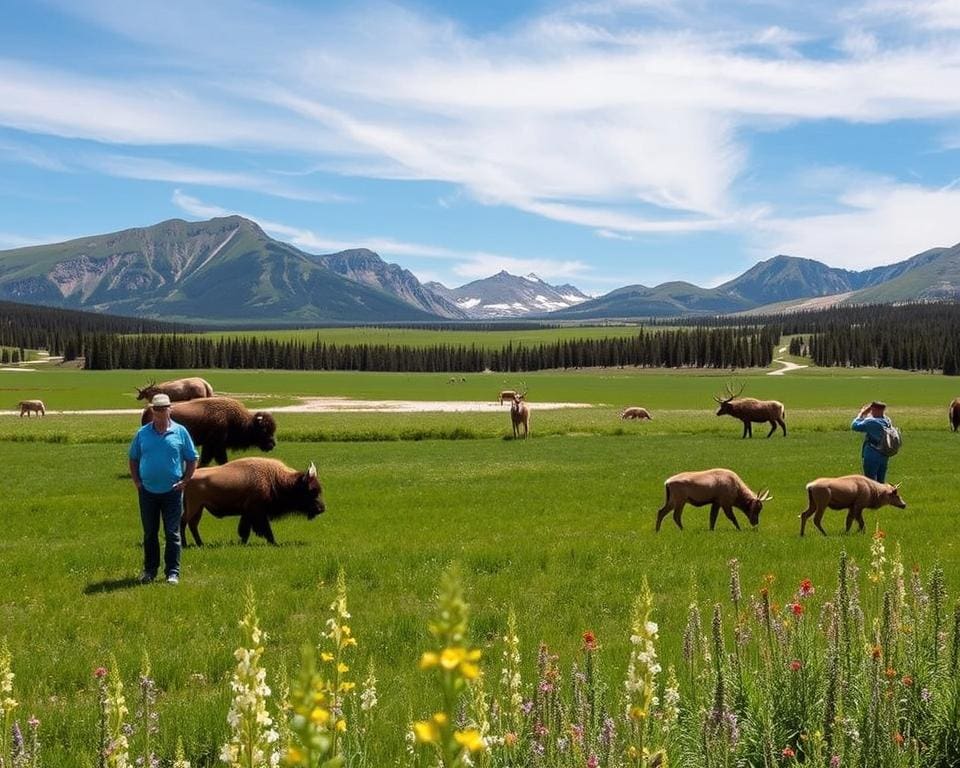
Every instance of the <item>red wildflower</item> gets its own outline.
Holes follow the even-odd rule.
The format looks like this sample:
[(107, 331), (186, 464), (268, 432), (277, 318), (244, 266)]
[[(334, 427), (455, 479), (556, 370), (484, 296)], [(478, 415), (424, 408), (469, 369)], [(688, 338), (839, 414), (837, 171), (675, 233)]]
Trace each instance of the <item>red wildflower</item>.
[(782, 751), (782, 756), (786, 758), (794, 758), (796, 755), (795, 751), (791, 747), (787, 746)]
[(882, 539), (886, 538), (886, 536), (885, 532), (881, 529), (877, 529), (874, 534), (873, 537), (875, 539)]
[(800, 584), (799, 593), (801, 597), (808, 597), (813, 594), (814, 594), (815, 590), (811, 580), (808, 578), (804, 578)]
[(882, 648), (878, 645), (873, 645), (871, 652), (872, 658), (876, 660), (880, 659), (882, 655)]
[(897, 673), (895, 669), (891, 668), (887, 668), (885, 672), (886, 677), (890, 680), (896, 677)]
[(911, 687), (913, 684), (913, 678), (909, 675), (904, 675), (901, 681), (905, 687)]
[(798, 603), (792, 603), (789, 607), (794, 616), (799, 617), (803, 615), (804, 609), (802, 604)]
[(790, 669), (794, 672), (798, 672), (802, 667), (802, 661), (795, 659), (790, 662)]
[(598, 645), (596, 637), (593, 632), (588, 630), (589, 631), (584, 632), (582, 636), (584, 650), (589, 651), (593, 651), (597, 649)]
[(898, 746), (903, 746), (905, 739), (902, 733), (898, 732), (892, 737)]
[(101, 666), (96, 668), (93, 673), (96, 678), (103, 678), (107, 676), (108, 672), (106, 668)]

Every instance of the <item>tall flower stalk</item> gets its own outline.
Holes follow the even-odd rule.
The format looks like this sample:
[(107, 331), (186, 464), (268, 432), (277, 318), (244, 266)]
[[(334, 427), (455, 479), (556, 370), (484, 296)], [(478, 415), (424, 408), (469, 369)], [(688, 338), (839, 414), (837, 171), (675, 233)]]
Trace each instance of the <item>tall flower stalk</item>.
[(14, 685), (15, 675), (12, 670), (12, 656), (4, 639), (0, 644), (0, 726), (3, 730), (0, 734), (0, 768), (11, 768), (13, 764), (12, 736), (14, 723), (13, 713), (19, 705), (14, 696)]

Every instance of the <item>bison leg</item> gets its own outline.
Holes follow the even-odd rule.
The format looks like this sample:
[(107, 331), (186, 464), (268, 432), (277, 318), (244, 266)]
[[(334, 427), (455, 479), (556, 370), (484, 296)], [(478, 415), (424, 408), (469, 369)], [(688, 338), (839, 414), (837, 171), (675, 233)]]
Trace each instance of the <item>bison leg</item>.
[(682, 502), (675, 506), (673, 513), (673, 519), (676, 524), (680, 530), (684, 530), (683, 529), (681, 518), (683, 509), (685, 505), (685, 502)]
[(718, 516), (719, 510), (719, 504), (713, 503), (710, 510), (709, 524), (709, 528), (712, 532), (715, 528), (715, 524)]
[(276, 545), (276, 543), (269, 520), (264, 516), (255, 518), (252, 522), (252, 528), (254, 533), (267, 540), (269, 544)]
[(226, 464), (228, 460), (226, 448), (221, 446), (217, 448), (214, 454), (214, 458), (219, 465)]
[(212, 450), (208, 446), (204, 445), (201, 448), (199, 463), (199, 467), (205, 467), (209, 465), (213, 458)]
[(251, 529), (251, 522), (247, 517), (241, 516), (238, 526), (238, 534), (243, 544), (247, 544)]
[(733, 524), (738, 531), (741, 529), (737, 520), (731, 507), (727, 506), (724, 506), (723, 509), (725, 515)]
[(784, 419), (777, 419), (778, 423), (782, 429), (783, 433), (783, 436), (786, 437), (787, 435), (787, 430)]
[(814, 523), (817, 528), (821, 533), (822, 535), (827, 536), (826, 532), (823, 528), (821, 522), (824, 514), (826, 510), (826, 506), (822, 509), (819, 509), (816, 513), (814, 517)]
[(658, 509), (655, 532), (659, 532), (661, 527), (662, 522), (666, 516), (671, 512), (671, 506), (669, 500), (659, 511)]
[(856, 518), (856, 514), (852, 508), (848, 512), (845, 525), (845, 533), (849, 534), (851, 527), (853, 523)]
[[(189, 520), (189, 527), (195, 543), (198, 547), (203, 546), (203, 543), (199, 533), (199, 524), (203, 509), (201, 508), (197, 514)], [(183, 530), (183, 523), (181, 523), (181, 539), (185, 547), (187, 539)]]
[(858, 525), (859, 533), (863, 533), (865, 530), (865, 522), (863, 516), (863, 508), (856, 508), (853, 512), (855, 515)]
[(773, 435), (776, 430), (778, 425), (777, 421), (772, 421), (770, 422), (771, 428), (767, 436), (767, 438), (769, 438)]
[(801, 513), (800, 517), (801, 521), (800, 530), (800, 537), (804, 536), (805, 532), (805, 528), (807, 521), (812, 514), (813, 516), (814, 510), (812, 506), (808, 506), (808, 507), (805, 511)]

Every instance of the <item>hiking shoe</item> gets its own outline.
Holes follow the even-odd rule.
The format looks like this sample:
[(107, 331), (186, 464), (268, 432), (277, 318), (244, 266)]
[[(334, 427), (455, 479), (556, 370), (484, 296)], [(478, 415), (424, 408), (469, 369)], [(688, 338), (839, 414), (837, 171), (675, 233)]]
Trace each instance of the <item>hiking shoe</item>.
[(179, 584), (179, 578), (178, 574), (171, 574), (166, 577), (166, 582), (171, 585), (175, 585)]
[(147, 572), (142, 572), (138, 578), (138, 582), (141, 584), (149, 584), (155, 580), (155, 575)]

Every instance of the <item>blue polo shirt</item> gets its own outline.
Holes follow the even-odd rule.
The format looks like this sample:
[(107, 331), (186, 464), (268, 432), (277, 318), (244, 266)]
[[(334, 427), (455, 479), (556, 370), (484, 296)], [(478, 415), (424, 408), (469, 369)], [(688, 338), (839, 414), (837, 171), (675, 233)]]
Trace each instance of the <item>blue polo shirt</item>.
[(138, 462), (141, 481), (145, 489), (153, 493), (166, 493), (183, 477), (183, 463), (197, 460), (198, 456), (193, 441), (186, 428), (173, 421), (161, 436), (150, 422), (139, 429), (131, 442), (129, 450), (129, 459)]
[(887, 459), (876, 449), (883, 439), (885, 429), (891, 426), (892, 422), (886, 417), (877, 418), (868, 416), (864, 418), (855, 418), (850, 426), (854, 431), (866, 433), (862, 449), (862, 458), (870, 456), (876, 458)]

